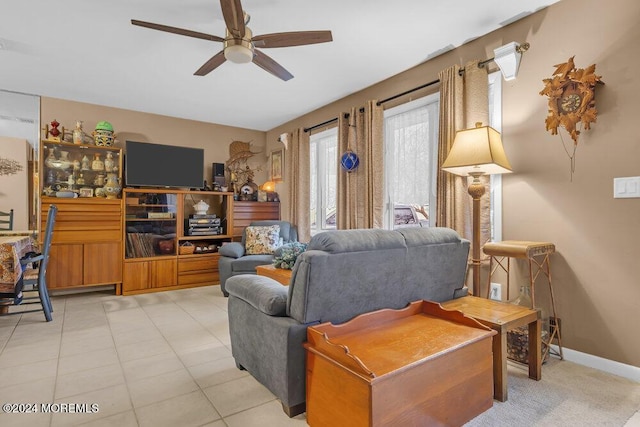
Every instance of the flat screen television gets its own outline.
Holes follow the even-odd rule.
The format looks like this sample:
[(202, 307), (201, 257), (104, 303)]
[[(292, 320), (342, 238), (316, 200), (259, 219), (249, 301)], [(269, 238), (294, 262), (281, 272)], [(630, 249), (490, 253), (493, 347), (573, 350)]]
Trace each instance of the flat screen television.
[(125, 148), (125, 182), (127, 186), (185, 188), (202, 188), (204, 180), (204, 149), (130, 141), (126, 141)]

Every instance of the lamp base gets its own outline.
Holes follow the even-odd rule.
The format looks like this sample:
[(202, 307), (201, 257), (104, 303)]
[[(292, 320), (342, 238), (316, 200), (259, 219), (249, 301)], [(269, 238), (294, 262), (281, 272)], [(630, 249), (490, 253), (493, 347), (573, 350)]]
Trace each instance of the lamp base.
[(468, 186), (468, 194), (472, 197), (473, 201), (472, 239), (472, 256), (473, 282), (472, 280), (473, 287), (472, 291), (474, 296), (480, 296), (481, 292), (480, 269), (481, 265), (480, 258), (480, 241), (481, 237), (480, 226), (480, 205), (481, 197), (486, 193), (485, 185), (480, 181), (480, 177), (485, 174), (481, 172), (473, 172), (469, 174), (473, 177), (473, 181)]

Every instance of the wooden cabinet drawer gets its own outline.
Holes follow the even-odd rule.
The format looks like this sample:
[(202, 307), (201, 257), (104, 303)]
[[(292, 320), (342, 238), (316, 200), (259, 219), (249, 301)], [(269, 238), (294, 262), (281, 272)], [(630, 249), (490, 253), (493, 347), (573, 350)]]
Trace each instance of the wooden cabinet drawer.
[(181, 285), (204, 284), (215, 284), (219, 283), (219, 275), (217, 270), (213, 271), (214, 270), (210, 271), (190, 273), (180, 273), (178, 277), (178, 284)]
[(178, 273), (201, 271), (218, 271), (218, 264), (219, 254), (211, 254), (209, 255), (198, 256), (180, 257), (178, 264)]

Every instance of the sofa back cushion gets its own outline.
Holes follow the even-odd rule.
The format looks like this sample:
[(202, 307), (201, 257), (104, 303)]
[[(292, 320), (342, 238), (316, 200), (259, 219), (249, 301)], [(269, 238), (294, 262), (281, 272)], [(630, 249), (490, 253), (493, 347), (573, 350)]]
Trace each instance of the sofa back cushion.
[(463, 285), (469, 246), (467, 241), (460, 239), (456, 232), (429, 228), (416, 228), (406, 234), (396, 231), (374, 229), (366, 230), (348, 230), (320, 233), (312, 238), (305, 253), (298, 258), (289, 288), (288, 315), (301, 323), (328, 322), (343, 323), (360, 314), (384, 308), (402, 309), (410, 302), (421, 299), (442, 301), (454, 298)]
[[(406, 298), (425, 299), (437, 302), (443, 302), (466, 295), (468, 290), (464, 285), (468, 261), (470, 242), (462, 238), (452, 229), (435, 227), (429, 228), (412, 227), (397, 230), (404, 237), (408, 248), (407, 255), (405, 259), (405, 284), (419, 284), (417, 287), (408, 286), (403, 288), (407, 293)], [(413, 298), (418, 295), (425, 295), (429, 297)]]

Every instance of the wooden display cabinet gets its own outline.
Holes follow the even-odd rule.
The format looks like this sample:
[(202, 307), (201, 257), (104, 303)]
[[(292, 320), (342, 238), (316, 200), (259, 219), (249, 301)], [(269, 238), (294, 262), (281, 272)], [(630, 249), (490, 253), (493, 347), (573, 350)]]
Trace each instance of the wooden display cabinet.
[(40, 178), (41, 187), (40, 192), (45, 196), (55, 197), (60, 195), (74, 196), (63, 192), (71, 192), (80, 198), (105, 198), (104, 187), (109, 176), (113, 174), (121, 184), (122, 158), (122, 152), (120, 148), (61, 142), (46, 141), (41, 141), (40, 154), (41, 173)]
[[(40, 230), (45, 231), (49, 206), (55, 204), (58, 208), (50, 251), (50, 260), (47, 271), (48, 287), (53, 290), (103, 285), (115, 285), (118, 292), (122, 282), (122, 199), (99, 197), (106, 182), (106, 174), (113, 174), (119, 182), (122, 169), (122, 154), (120, 148), (61, 142), (41, 141), (39, 168), (39, 178)], [(42, 231), (40, 238), (45, 237)]]
[[(231, 241), (231, 236), (227, 234), (232, 221), (228, 212), (232, 211), (233, 193), (154, 189), (124, 189), (124, 238), (125, 242), (124, 263), (123, 294), (133, 294), (216, 284), (219, 282), (217, 249), (223, 242)], [(209, 205), (208, 214), (217, 217), (210, 225), (206, 223), (207, 218), (202, 219), (204, 223), (190, 228), (189, 218), (196, 213), (194, 206), (201, 201)]]

